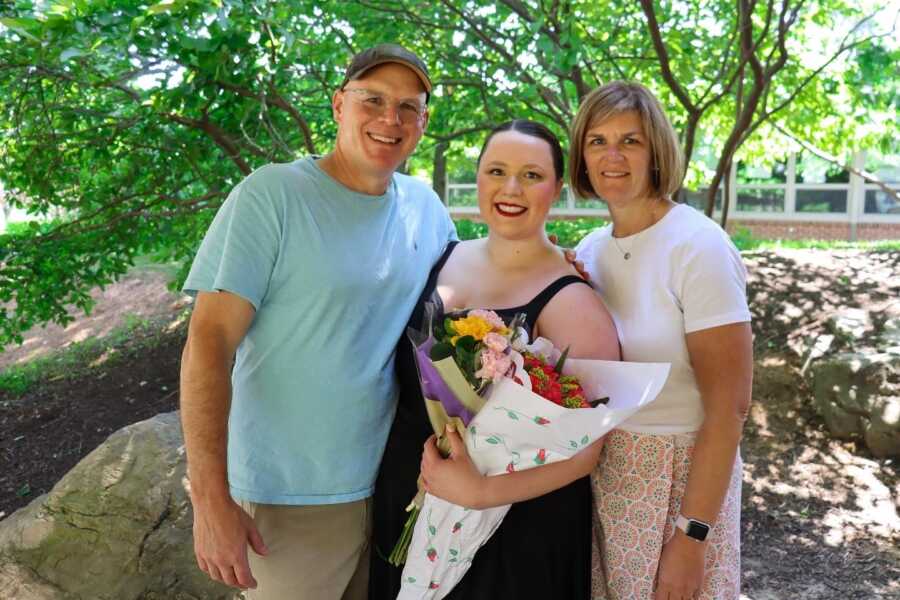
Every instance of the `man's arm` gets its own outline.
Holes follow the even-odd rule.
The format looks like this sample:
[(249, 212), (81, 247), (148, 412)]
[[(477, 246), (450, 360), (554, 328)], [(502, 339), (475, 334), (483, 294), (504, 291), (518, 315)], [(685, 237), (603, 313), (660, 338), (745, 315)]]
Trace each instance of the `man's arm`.
[(226, 456), (227, 446), (227, 425), (231, 399), (230, 375), (234, 353), (246, 333), (254, 316), (254, 307), (242, 297), (226, 292), (199, 292), (196, 300), (182, 357), (181, 372), (181, 417), (186, 449), (194, 518), (194, 542), (198, 565), (214, 579), (235, 587), (256, 587), (247, 560), (248, 542), (259, 555), (266, 552), (262, 540), (251, 519), (231, 498), (227, 478)]

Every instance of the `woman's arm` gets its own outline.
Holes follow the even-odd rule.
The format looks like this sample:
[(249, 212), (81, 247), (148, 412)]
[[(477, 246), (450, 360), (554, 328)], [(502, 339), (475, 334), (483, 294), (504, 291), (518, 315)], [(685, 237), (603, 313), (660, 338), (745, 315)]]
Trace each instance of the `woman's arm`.
[(560, 488), (590, 473), (597, 463), (604, 441), (603, 437), (589, 445), (569, 459), (532, 468), (527, 470), (493, 476), (482, 475), (476, 468), (469, 455), (462, 438), (449, 424), (445, 435), (450, 443), (451, 453), (447, 459), (443, 459), (437, 449), (433, 435), (426, 441), (421, 465), (421, 472), (425, 491), (444, 500), (469, 508), (480, 510), (535, 498)]
[[(731, 478), (735, 457), (750, 404), (752, 381), (752, 337), (749, 323), (738, 323), (716, 327), (687, 334), (686, 339), (688, 350), (705, 411), (705, 418), (696, 438), (689, 477), (681, 507), (681, 515), (714, 525), (724, 500)], [(664, 546), (659, 564), (657, 598), (666, 598), (669, 593), (689, 596), (702, 586), (706, 543), (689, 538), (677, 528), (674, 537)]]
[[(461, 439), (455, 432), (448, 432), (452, 450), (451, 457), (445, 460), (439, 456), (432, 437), (426, 444), (422, 464), (422, 472), (426, 491), (445, 500), (467, 507), (481, 509), (532, 499), (560, 488), (590, 473), (596, 464), (603, 444), (602, 438), (569, 459), (526, 470), (489, 477), (480, 474), (472, 462)], [(558, 292), (540, 314), (535, 331), (550, 340), (560, 349), (568, 348), (571, 357), (611, 360), (619, 360), (618, 339), (611, 317), (600, 299), (589, 286), (574, 283)]]

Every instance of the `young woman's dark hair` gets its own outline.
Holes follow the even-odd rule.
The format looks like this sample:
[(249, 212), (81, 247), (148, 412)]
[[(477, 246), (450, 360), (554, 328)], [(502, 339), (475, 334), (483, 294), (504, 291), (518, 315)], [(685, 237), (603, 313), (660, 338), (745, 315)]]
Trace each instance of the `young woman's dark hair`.
[(490, 141), (496, 134), (507, 131), (514, 131), (544, 140), (550, 145), (556, 179), (558, 181), (563, 179), (565, 166), (564, 156), (559, 139), (549, 128), (539, 123), (524, 119), (516, 119), (504, 123), (492, 129), (484, 141), (479, 154), (477, 164), (480, 164), (481, 159)]

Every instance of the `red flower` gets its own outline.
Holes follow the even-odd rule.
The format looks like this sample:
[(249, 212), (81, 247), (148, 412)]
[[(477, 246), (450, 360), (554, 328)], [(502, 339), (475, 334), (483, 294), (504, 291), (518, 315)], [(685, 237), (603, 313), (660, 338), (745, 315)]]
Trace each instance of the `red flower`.
[(551, 422), (547, 419), (541, 416), (537, 416), (535, 417), (534, 418), (534, 422), (539, 425), (546, 425), (550, 423)]
[(542, 447), (537, 453), (534, 459), (536, 464), (541, 465), (546, 462), (546, 451)]
[(452, 533), (454, 533), (458, 532), (461, 528), (462, 525), (461, 522), (456, 522), (453, 527), (452, 529)]
[(437, 556), (437, 551), (433, 548), (429, 548), (427, 551), (427, 557), (429, 561), (434, 562), (436, 560)]
[(515, 471), (515, 466), (513, 462), (510, 462), (506, 467), (506, 471), (509, 473), (511, 473)]
[(439, 588), (439, 584), (433, 581), (429, 583), (429, 589), (433, 590)]

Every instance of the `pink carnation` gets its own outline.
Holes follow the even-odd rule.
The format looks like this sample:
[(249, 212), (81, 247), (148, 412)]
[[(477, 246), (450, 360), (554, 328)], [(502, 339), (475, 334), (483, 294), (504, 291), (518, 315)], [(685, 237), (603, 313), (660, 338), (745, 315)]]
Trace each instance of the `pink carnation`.
[(497, 333), (492, 332), (487, 334), (486, 334), (482, 341), (489, 349), (497, 353), (501, 353), (505, 352), (509, 345), (509, 343), (506, 337)]
[(490, 379), (496, 382), (506, 375), (512, 365), (512, 359), (507, 355), (488, 349), (481, 353), (481, 358), (482, 366), (474, 375), (480, 379)]
[(489, 324), (495, 329), (502, 330), (506, 328), (505, 322), (494, 311), (488, 310), (476, 309), (469, 311), (468, 316), (472, 317), (472, 316), (481, 318)]

